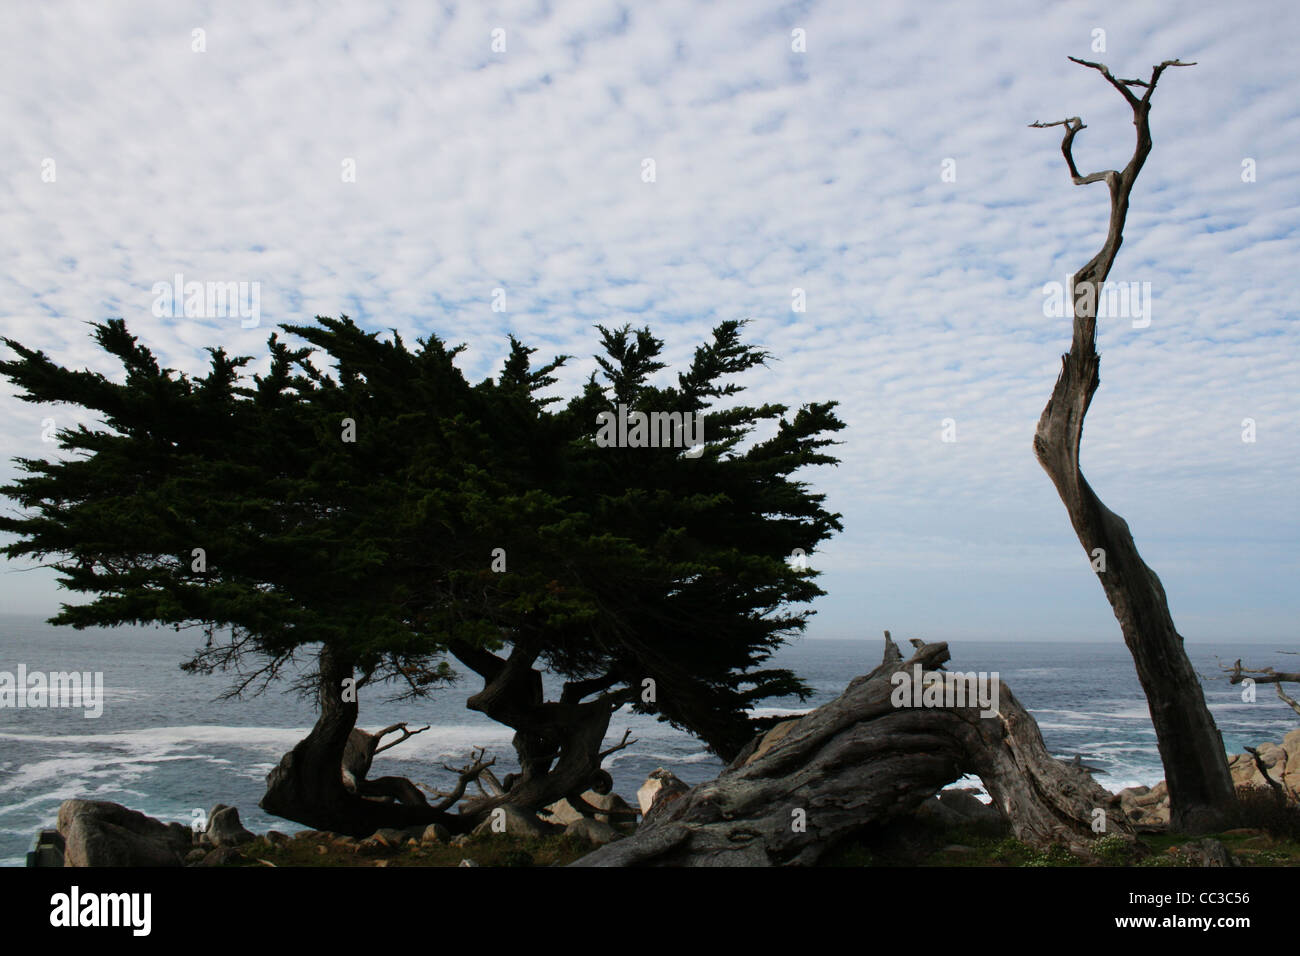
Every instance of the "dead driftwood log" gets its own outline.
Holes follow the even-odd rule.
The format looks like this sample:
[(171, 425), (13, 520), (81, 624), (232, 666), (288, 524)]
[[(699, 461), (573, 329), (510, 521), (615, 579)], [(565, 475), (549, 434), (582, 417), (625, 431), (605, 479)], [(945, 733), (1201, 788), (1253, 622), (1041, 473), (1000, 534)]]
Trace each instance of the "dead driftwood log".
[(937, 695), (979, 675), (958, 675), (941, 668), (950, 657), (946, 643), (921, 644), (906, 662), (886, 631), (885, 661), (869, 674), (854, 679), (839, 698), (754, 740), (716, 780), (698, 785), (661, 810), (657, 808), (632, 836), (608, 845), (575, 862), (574, 866), (738, 866), (811, 865), (839, 841), (912, 812), (924, 801), (966, 773), (978, 775), (1016, 838), (1038, 847), (1061, 841), (1084, 856), (1100, 833), (1133, 835), (1114, 795), (1097, 784), (1087, 772), (1050, 756), (1035, 722), (995, 674), (985, 677), (993, 707), (982, 707), (978, 700), (952, 698), (952, 705), (913, 706), (917, 699), (904, 693), (918, 677)]

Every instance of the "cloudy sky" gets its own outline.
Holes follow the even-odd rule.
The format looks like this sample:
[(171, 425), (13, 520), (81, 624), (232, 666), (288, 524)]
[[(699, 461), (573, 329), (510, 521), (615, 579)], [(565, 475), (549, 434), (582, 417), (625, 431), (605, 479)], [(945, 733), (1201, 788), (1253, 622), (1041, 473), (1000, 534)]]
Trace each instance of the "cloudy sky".
[[(463, 366), (473, 381), (499, 370), (511, 331), (545, 352), (575, 354), (558, 391), (570, 393), (593, 368), (594, 324), (650, 324), (679, 364), (720, 319), (749, 318), (749, 336), (780, 359), (748, 376), (751, 398), (792, 403), (836, 398), (846, 423), (839, 467), (812, 474), (847, 529), (811, 562), (826, 573), (810, 636), (875, 639), (884, 627), (903, 637), (1119, 641), (1117, 624), (1030, 441), (1070, 335), (1043, 288), (1070, 275), (1099, 248), (1108, 210), (1105, 186), (1071, 186), (1054, 130), (1027, 129), (1030, 121), (1083, 117), (1075, 155), (1084, 172), (1124, 165), (1132, 151), (1131, 113), (1113, 88), (1066, 55), (1104, 61), (1120, 76), (1142, 76), (1167, 57), (1199, 62), (1165, 74), (1153, 99), (1153, 150), (1135, 190), (1124, 245), (1110, 278), (1137, 292), (1126, 313), (1101, 319), (1102, 382), (1083, 439), (1083, 470), (1103, 501), (1127, 519), (1146, 560), (1162, 576), (1179, 629), (1189, 641), (1295, 640), (1300, 571), (1300, 383), (1297, 317), (1300, 91), (1294, 59), (1300, 16), (1287, 0), (1226, 9), (1221, 3), (737, 3), (188, 4), (168, 3), (6, 4), (0, 15), (0, 332), (76, 366), (115, 372), (91, 347), (86, 322), (120, 316), (169, 366), (199, 372), (208, 344), (259, 357), (274, 324), (347, 313), (367, 327), (467, 342)], [(154, 285), (184, 281), (259, 283), (260, 324), (246, 329), (238, 316), (156, 316)], [(0, 384), (0, 457), (47, 455), (41, 419), (74, 424), (74, 410), (29, 407)], [(50, 572), (0, 564), (0, 610), (49, 615), (63, 598)]]

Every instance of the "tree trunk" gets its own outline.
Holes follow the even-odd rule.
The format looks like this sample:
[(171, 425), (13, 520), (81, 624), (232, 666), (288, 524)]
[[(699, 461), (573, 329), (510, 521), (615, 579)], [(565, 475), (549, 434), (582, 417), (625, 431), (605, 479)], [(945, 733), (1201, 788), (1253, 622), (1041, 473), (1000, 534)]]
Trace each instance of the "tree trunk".
[[(1097, 307), (1103, 287), (1121, 243), (1132, 187), (1151, 149), (1149, 122), (1150, 99), (1160, 76), (1166, 67), (1192, 65), (1169, 60), (1154, 68), (1149, 81), (1116, 79), (1103, 64), (1074, 60), (1098, 71), (1123, 95), (1133, 111), (1138, 136), (1134, 154), (1123, 171), (1108, 170), (1081, 176), (1072, 157), (1073, 136), (1085, 126), (1078, 117), (1034, 126), (1065, 126), (1062, 150), (1075, 185), (1104, 181), (1110, 190), (1111, 210), (1107, 237), (1100, 252), (1073, 276), (1073, 338), (1051, 397), (1038, 423), (1034, 441), (1035, 455), (1056, 486), (1078, 538), (1097, 572), (1131, 653), (1147, 700), (1169, 789), (1172, 829), (1202, 833), (1218, 827), (1234, 796), (1225, 749), (1168, 608), (1167, 598), (1157, 575), (1141, 560), (1126, 522), (1104, 506), (1083, 477), (1078, 460), (1084, 418), (1099, 382), (1099, 356), (1095, 348)], [(1140, 99), (1130, 89), (1131, 85), (1146, 88)]]
[[(628, 743), (604, 751), (600, 749), (614, 711), (633, 696), (630, 690), (606, 692), (616, 681), (611, 677), (566, 683), (559, 701), (545, 701), (540, 673), (533, 666), (537, 655), (521, 640), (504, 660), (491, 653), (467, 645), (451, 644), (453, 655), (484, 678), (484, 689), (467, 700), (468, 706), (517, 731), (513, 740), (521, 771), (506, 778), (504, 793), (467, 799), (461, 808), (464, 816), (482, 820), (494, 807), (509, 804), (535, 811), (565, 798), (579, 805), (581, 793), (598, 786), (608, 776), (600, 769), (603, 758)], [(598, 695), (588, 702), (581, 699), (593, 693)]]
[[(285, 755), (267, 777), (267, 790), (259, 805), (269, 813), (312, 827), (365, 838), (383, 827), (402, 827), (439, 822), (454, 832), (465, 832), (469, 825), (458, 816), (421, 804), (396, 803), (367, 797), (347, 787), (344, 780), (344, 756), (353, 733), (358, 710), (357, 702), (343, 700), (343, 681), (353, 676), (352, 663), (326, 644), (320, 651), (318, 678), (318, 718), (310, 734)], [(383, 778), (389, 783), (371, 782), (389, 797), (410, 794), (408, 789), (390, 785), (396, 778)]]
[(1115, 796), (1096, 784), (1087, 772), (1055, 759), (1047, 752), (1035, 722), (1001, 681), (992, 676), (996, 714), (981, 718), (979, 704), (914, 707), (895, 703), (897, 675), (945, 675), (940, 667), (949, 657), (946, 643), (925, 644), (905, 663), (887, 634), (885, 662), (870, 674), (855, 679), (839, 698), (758, 738), (715, 780), (697, 786), (660, 811), (656, 810), (634, 835), (608, 845), (574, 863), (581, 866), (728, 866), (813, 865), (830, 847), (870, 827), (912, 812), (919, 804), (968, 772), (978, 775), (1018, 839), (1038, 847), (1059, 841), (1086, 855), (1094, 839), (1093, 824), (1104, 814), (1106, 833), (1132, 835)]

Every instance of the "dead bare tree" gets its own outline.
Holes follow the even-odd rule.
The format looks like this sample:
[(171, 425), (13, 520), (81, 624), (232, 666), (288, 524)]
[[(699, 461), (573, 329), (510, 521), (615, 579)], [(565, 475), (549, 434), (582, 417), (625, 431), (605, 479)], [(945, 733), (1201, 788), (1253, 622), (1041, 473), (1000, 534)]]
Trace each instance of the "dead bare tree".
[(488, 793), (482, 781), (487, 780), (495, 793), (501, 793), (501, 787), (489, 768), (495, 764), (495, 758), (484, 760), (485, 748), (479, 747), (474, 754), (470, 762), (464, 766), (458, 768), (444, 764), (443, 769), (458, 775), (457, 783), (451, 791), (434, 793), (442, 799), (435, 807), (441, 810), (449, 810), (461, 800), (468, 786), (473, 781), (483, 793)]
[(1300, 702), (1287, 694), (1283, 687), (1285, 682), (1300, 683), (1300, 673), (1290, 672), (1278, 672), (1270, 667), (1255, 669), (1243, 667), (1241, 659), (1237, 659), (1231, 668), (1223, 668), (1230, 672), (1229, 683), (1235, 685), (1249, 679), (1256, 684), (1272, 684), (1279, 698), (1298, 714), (1300, 714)]
[(815, 864), (829, 848), (863, 830), (907, 814), (965, 773), (978, 775), (1016, 838), (1039, 847), (1060, 842), (1087, 857), (1098, 834), (1092, 828), (1104, 817), (1106, 834), (1133, 837), (1116, 796), (1098, 785), (1085, 770), (1050, 756), (1036, 723), (1003, 682), (997, 681), (996, 714), (982, 716), (980, 705), (900, 706), (893, 699), (899, 673), (945, 683), (942, 665), (950, 658), (946, 643), (916, 643), (916, 652), (905, 662), (887, 632), (883, 663), (869, 674), (854, 679), (840, 697), (795, 720), (778, 725), (745, 748), (717, 779), (698, 785), (648, 816), (636, 833), (577, 860), (576, 866), (803, 866)]
[(1034, 443), (1037, 459), (1054, 482), (1082, 546), (1092, 560), (1100, 559), (1099, 578), (1120, 625), (1147, 698), (1170, 795), (1172, 828), (1190, 833), (1214, 829), (1234, 795), (1222, 739), (1204, 701), (1202, 690), (1172, 619), (1159, 577), (1141, 560), (1126, 522), (1103, 504), (1080, 473), (1079, 449), (1085, 416), (1099, 381), (1099, 358), (1096, 348), (1096, 314), (1098, 295), (1119, 250), (1133, 186), (1152, 146), (1149, 117), (1152, 93), (1166, 68), (1195, 65), (1171, 59), (1153, 67), (1149, 80), (1116, 78), (1105, 65), (1070, 57), (1074, 62), (1099, 72), (1130, 106), (1137, 133), (1134, 153), (1122, 171), (1106, 170), (1081, 176), (1072, 155), (1073, 138), (1086, 127), (1078, 116), (1033, 127), (1065, 126), (1062, 150), (1074, 185), (1106, 182), (1111, 197), (1108, 233), (1100, 251), (1074, 275), (1071, 301), (1073, 339), (1054, 389), (1038, 423)]

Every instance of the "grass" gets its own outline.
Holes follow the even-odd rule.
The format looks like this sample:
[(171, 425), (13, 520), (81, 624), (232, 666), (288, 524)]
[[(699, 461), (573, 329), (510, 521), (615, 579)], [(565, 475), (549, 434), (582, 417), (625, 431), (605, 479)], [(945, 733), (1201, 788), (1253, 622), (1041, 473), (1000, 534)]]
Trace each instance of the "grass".
[[(1180, 848), (1201, 838), (1171, 833), (1141, 834), (1135, 844), (1116, 835), (1100, 836), (1093, 845), (1093, 861), (1074, 856), (1063, 844), (1039, 850), (1011, 837), (1003, 826), (984, 823), (944, 826), (929, 820), (906, 818), (871, 829), (827, 852), (821, 865), (843, 867), (939, 866), (944, 867), (1022, 867), (1105, 866), (1172, 867), (1196, 865)], [(339, 844), (333, 834), (305, 833), (277, 847), (263, 837), (240, 849), (246, 859), (232, 866), (393, 867), (456, 867), (466, 858), (482, 866), (558, 866), (570, 863), (595, 849), (592, 843), (566, 834), (535, 839), (485, 833), (458, 847), (437, 843), (385, 847)], [(1230, 827), (1206, 837), (1220, 841), (1240, 866), (1300, 866), (1300, 806), (1283, 807), (1267, 788), (1238, 790), (1238, 805)]]
[(950, 867), (1040, 867), (1073, 866), (1174, 867), (1198, 865), (1180, 848), (1204, 838), (1219, 840), (1240, 866), (1300, 866), (1300, 806), (1283, 807), (1267, 788), (1238, 790), (1238, 805), (1228, 828), (1199, 838), (1175, 833), (1139, 834), (1136, 844), (1116, 835), (1099, 836), (1092, 848), (1095, 859), (1089, 860), (1074, 855), (1062, 844), (1039, 850), (1011, 837), (1003, 827), (983, 825), (943, 826), (924, 820), (899, 820), (885, 828), (875, 828), (827, 853), (823, 865), (847, 867), (931, 866)]
[(520, 838), (494, 834), (472, 837), (462, 848), (436, 843), (387, 847), (363, 847), (337, 844), (331, 834), (309, 833), (280, 846), (271, 845), (263, 836), (239, 849), (246, 859), (230, 866), (323, 867), (458, 867), (463, 859), (470, 859), (482, 866), (554, 866), (567, 864), (591, 852), (595, 847), (587, 841), (564, 835), (541, 838)]

